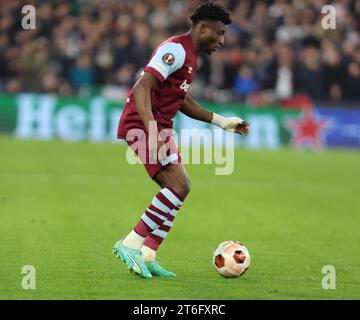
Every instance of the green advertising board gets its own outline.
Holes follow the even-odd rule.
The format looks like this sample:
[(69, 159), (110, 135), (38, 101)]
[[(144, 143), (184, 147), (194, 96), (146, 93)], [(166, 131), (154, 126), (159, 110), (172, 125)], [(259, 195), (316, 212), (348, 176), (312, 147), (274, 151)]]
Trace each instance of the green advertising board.
[[(87, 140), (96, 142), (116, 140), (116, 134), (119, 119), (125, 102), (110, 102), (101, 97), (96, 97), (89, 99), (84, 99), (72, 97), (59, 97), (51, 95), (22, 94), (16, 95), (10, 95), (2, 94), (0, 98), (0, 132), (10, 134), (20, 139), (40, 139), (45, 140), (58, 139), (68, 141), (78, 141)], [(298, 117), (300, 110), (284, 110), (279, 107), (273, 106), (254, 108), (241, 104), (225, 104), (204, 103), (202, 107), (225, 116), (239, 116), (251, 123), (251, 134), (245, 139), (238, 135), (235, 140), (236, 145), (254, 148), (276, 148), (288, 144), (291, 139), (291, 134), (286, 125), (288, 118)], [(185, 129), (199, 130), (214, 128), (211, 125), (193, 120), (179, 112), (174, 121), (174, 127), (178, 134)]]

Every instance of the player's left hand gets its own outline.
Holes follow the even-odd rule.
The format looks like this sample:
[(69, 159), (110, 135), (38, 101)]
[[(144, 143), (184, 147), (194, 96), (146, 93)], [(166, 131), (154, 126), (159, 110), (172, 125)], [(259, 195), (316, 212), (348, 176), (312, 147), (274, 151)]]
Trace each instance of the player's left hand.
[(227, 131), (237, 133), (245, 136), (249, 134), (249, 129), (250, 123), (238, 117), (227, 117), (227, 118), (214, 114), (213, 120), (212, 123), (222, 128)]
[(247, 121), (242, 120), (242, 122), (237, 125), (234, 131), (236, 133), (247, 136), (249, 133), (249, 129), (250, 123), (246, 122)]

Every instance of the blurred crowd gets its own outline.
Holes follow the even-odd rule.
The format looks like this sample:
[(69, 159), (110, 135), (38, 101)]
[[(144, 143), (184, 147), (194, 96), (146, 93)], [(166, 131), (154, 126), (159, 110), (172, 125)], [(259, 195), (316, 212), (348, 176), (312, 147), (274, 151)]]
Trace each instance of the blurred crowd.
[[(186, 32), (190, 25), (188, 17), (191, 12), (201, 1), (197, 0), (64, 0), (44, 1), (0, 0), (0, 92), (40, 92), (67, 95), (86, 95), (98, 90), (126, 95), (151, 54), (158, 44), (170, 36)], [(197, 98), (220, 102), (233, 101), (246, 101), (252, 103), (266, 103), (287, 99), (298, 94), (305, 94), (318, 101), (360, 101), (360, 0), (268, 0), (264, 1), (242, 0), (219, 1), (231, 11), (233, 23), (228, 27), (223, 48), (218, 52), (210, 56), (203, 54), (199, 57), (199, 67), (196, 80), (191, 87), (191, 94)], [(36, 10), (36, 30), (23, 30), (21, 26), (21, 7), (26, 4), (32, 4)], [(321, 12), (322, 7), (331, 4), (336, 8), (336, 29), (325, 30), (321, 24), (326, 15)]]

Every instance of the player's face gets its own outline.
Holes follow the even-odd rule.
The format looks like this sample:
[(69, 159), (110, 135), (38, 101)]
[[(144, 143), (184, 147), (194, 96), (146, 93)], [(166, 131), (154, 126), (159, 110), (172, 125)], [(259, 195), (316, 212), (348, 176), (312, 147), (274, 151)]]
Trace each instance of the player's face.
[(225, 26), (222, 22), (218, 21), (208, 21), (204, 22), (200, 28), (200, 49), (210, 55), (221, 47), (224, 43)]

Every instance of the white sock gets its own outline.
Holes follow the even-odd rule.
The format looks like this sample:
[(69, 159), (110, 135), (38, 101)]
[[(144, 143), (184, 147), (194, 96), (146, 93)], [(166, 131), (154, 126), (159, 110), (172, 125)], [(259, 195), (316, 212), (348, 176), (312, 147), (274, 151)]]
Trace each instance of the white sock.
[(156, 251), (144, 245), (141, 248), (141, 253), (143, 257), (145, 262), (148, 262), (155, 261), (156, 257)]
[(123, 243), (123, 245), (130, 248), (135, 249), (140, 249), (145, 239), (145, 238), (142, 237), (133, 230), (124, 238)]

